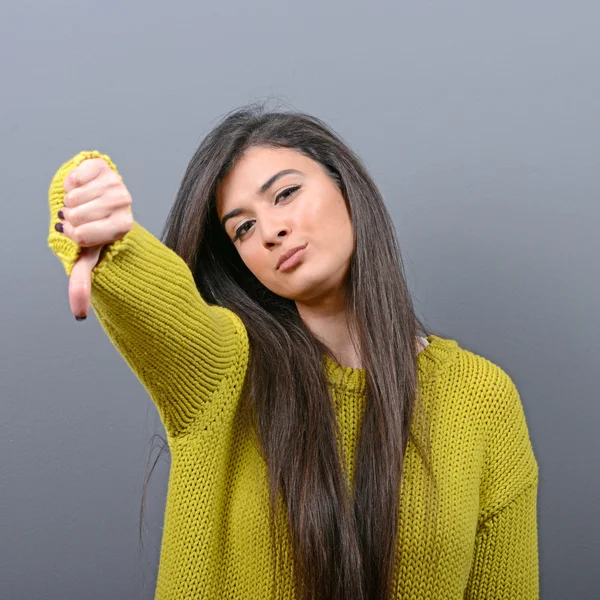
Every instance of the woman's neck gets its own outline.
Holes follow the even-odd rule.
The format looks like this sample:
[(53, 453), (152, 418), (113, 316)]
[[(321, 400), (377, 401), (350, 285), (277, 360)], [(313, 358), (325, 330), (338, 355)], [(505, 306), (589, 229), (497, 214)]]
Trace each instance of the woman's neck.
[[(345, 316), (345, 311), (339, 306), (319, 307), (297, 304), (298, 311), (302, 319), (314, 335), (322, 341), (333, 353), (337, 363), (342, 366), (354, 368), (363, 368), (357, 346), (353, 342), (350, 332), (350, 325)], [(430, 344), (427, 340), (417, 336), (416, 340), (417, 346), (417, 354), (423, 351)]]
[(322, 307), (316, 308), (297, 304), (298, 311), (302, 319), (314, 335), (317, 337), (333, 351), (337, 361), (340, 365), (355, 368), (362, 368), (358, 350), (353, 343), (350, 332), (350, 325), (346, 319), (343, 307)]

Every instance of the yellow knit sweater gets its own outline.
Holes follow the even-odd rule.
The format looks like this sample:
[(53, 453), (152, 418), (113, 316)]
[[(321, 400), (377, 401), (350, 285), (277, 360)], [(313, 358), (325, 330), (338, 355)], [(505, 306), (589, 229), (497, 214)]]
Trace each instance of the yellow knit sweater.
[[(107, 246), (92, 274), (92, 305), (102, 327), (154, 401), (169, 439), (171, 464), (156, 594), (157, 600), (294, 598), (291, 552), (273, 573), (274, 551), (270, 544), (266, 467), (259, 454), (255, 432), (242, 424), (237, 411), (241, 384), (247, 368), (249, 345), (245, 327), (232, 311), (203, 302), (185, 261), (137, 223), (121, 240)], [(459, 346), (456, 341), (430, 334), (427, 347), (417, 356), (419, 385), (430, 418), (433, 467), (439, 488), (437, 512), (427, 513), (423, 493), (426, 473), (412, 441), (408, 446), (400, 495), (398, 549), (393, 598), (409, 600), (538, 600), (537, 492), (538, 471), (519, 394), (509, 375), (490, 361)], [(352, 467), (365, 397), (365, 376), (363, 370), (343, 367), (329, 361), (327, 367), (349, 468)], [(64, 197), (63, 178), (86, 157), (103, 156), (96, 152), (81, 152), (61, 167), (49, 186), (50, 224), (48, 243), (69, 275), (81, 247), (54, 229)]]

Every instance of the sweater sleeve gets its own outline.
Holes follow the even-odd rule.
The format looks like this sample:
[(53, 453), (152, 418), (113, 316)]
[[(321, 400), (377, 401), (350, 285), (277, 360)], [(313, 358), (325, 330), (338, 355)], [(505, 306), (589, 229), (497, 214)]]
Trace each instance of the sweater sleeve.
[(539, 600), (539, 576), (537, 520), (537, 482), (532, 484), (510, 503), (479, 526), (476, 537), (473, 561), (464, 600)]
[(486, 442), (480, 491), (480, 508), (471, 570), (464, 596), (465, 600), (539, 600), (539, 579), (537, 513), (538, 465), (533, 450), (523, 408), (518, 391), (510, 377), (499, 368), (499, 374), (494, 401), (488, 418), (489, 430)]
[[(91, 303), (101, 325), (115, 347), (144, 386), (155, 403), (166, 431), (171, 437), (183, 433), (190, 424), (208, 410), (219, 387), (225, 379), (243, 381), (248, 357), (248, 338), (242, 322), (232, 311), (206, 303), (199, 294), (191, 271), (185, 261), (135, 221), (133, 227), (122, 239), (104, 247), (98, 263), (92, 271)], [(49, 189), (50, 225), (48, 244), (70, 275), (81, 249), (73, 240), (55, 230), (59, 210), (64, 204), (64, 180), (70, 171), (88, 158), (101, 157), (117, 172), (116, 168), (107, 156), (93, 151), (80, 153), (61, 166), (53, 178)]]

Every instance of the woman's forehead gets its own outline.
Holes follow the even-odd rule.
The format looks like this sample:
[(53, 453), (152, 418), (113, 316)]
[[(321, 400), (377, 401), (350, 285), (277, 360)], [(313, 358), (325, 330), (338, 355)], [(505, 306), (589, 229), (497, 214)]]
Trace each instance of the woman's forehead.
[(293, 166), (301, 164), (307, 166), (312, 162), (308, 157), (296, 150), (290, 148), (258, 147), (253, 147), (249, 149), (237, 160), (222, 182), (229, 182), (242, 179), (247, 180), (254, 181), (254, 179), (270, 175), (270, 172), (281, 168), (285, 168), (289, 165)]
[(268, 179), (281, 170), (294, 169), (305, 173), (314, 169), (313, 161), (302, 153), (290, 148), (252, 147), (245, 152), (234, 164), (227, 174), (219, 183), (216, 190), (216, 204), (219, 215), (223, 209), (223, 204), (236, 199), (240, 199), (244, 196), (253, 195)]

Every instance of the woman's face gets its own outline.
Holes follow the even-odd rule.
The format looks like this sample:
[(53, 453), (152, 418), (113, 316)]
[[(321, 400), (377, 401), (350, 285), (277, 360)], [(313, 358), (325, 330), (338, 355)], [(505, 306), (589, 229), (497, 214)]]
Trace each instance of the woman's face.
[[(277, 295), (308, 305), (320, 304), (339, 297), (348, 269), (354, 243), (351, 221), (344, 199), (336, 184), (319, 163), (294, 150), (286, 148), (252, 147), (244, 154), (217, 187), (217, 214), (244, 263), (262, 284)], [(277, 266), (284, 253), (298, 247), (304, 248), (296, 257), (295, 264)]]

